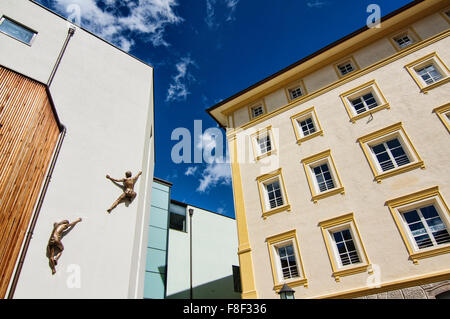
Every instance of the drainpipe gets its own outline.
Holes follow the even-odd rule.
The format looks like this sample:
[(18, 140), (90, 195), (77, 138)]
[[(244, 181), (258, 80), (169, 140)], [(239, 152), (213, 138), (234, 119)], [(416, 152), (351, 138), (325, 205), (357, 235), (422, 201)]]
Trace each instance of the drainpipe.
[(61, 133), (46, 177), (43, 188), (40, 195), (25, 241), (20, 257), (13, 279), (10, 290), (8, 295), (8, 299), (12, 299), (14, 295), (21, 272), (24, 262), (32, 237), (43, 203), (56, 163), (58, 157), (66, 134), (66, 127), (60, 123), (59, 119), (50, 94), (50, 87), (66, 50), (69, 42), (75, 32), (75, 27), (69, 27), (67, 36), (57, 59), (47, 82), (46, 90), (49, 97), (54, 115), (60, 129)]
[(193, 299), (193, 278), (192, 274), (193, 274), (192, 251), (192, 235), (193, 231), (192, 226), (192, 219), (194, 210), (191, 208), (189, 209), (190, 223), (190, 299)]

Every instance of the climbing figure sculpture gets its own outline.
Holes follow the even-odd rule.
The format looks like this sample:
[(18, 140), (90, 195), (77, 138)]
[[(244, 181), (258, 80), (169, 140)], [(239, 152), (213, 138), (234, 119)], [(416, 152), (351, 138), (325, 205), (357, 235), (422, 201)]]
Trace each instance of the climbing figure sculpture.
[(129, 201), (129, 202), (133, 201), (136, 196), (137, 196), (136, 192), (134, 192), (134, 186), (139, 177), (142, 173), (143, 172), (139, 172), (135, 177), (132, 177), (132, 173), (128, 170), (125, 174), (125, 178), (121, 179), (116, 179), (112, 178), (108, 175), (106, 175), (106, 178), (111, 180), (111, 181), (119, 183), (123, 183), (123, 192), (120, 196), (107, 211), (109, 213), (118, 205), (123, 201)]
[(47, 248), (47, 256), (49, 259), (50, 266), (52, 270), (52, 274), (56, 273), (55, 267), (64, 249), (64, 247), (61, 241), (63, 236), (69, 231), (78, 223), (83, 219), (79, 218), (70, 224), (68, 220), (64, 220), (58, 223), (54, 223), (53, 230), (50, 237)]

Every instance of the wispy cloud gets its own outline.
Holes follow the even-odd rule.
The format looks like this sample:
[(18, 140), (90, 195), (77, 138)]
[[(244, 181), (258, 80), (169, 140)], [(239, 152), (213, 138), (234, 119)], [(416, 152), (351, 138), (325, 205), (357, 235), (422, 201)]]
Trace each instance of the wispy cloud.
[(194, 176), (198, 169), (198, 166), (191, 166), (187, 168), (184, 174), (187, 176)]
[(223, 159), (216, 158), (211, 164), (208, 164), (202, 173), (202, 176), (200, 180), (200, 184), (196, 190), (201, 193), (207, 192), (211, 188), (218, 185), (231, 185), (231, 168), (229, 162)]
[[(205, 22), (210, 29), (217, 28), (220, 24), (220, 20), (223, 19), (228, 22), (235, 20), (235, 12), (237, 7), (240, 0), (206, 0), (206, 13)], [(220, 17), (218, 17), (217, 11), (221, 11)]]
[(315, 0), (311, 1), (307, 1), (306, 5), (311, 8), (321, 8), (329, 4), (327, 1)]
[(179, 23), (184, 20), (175, 13), (174, 8), (178, 5), (176, 0), (107, 0), (100, 1), (91, 0), (49, 0), (44, 2), (59, 13), (79, 21), (82, 26), (106, 40), (111, 42), (126, 51), (130, 51), (135, 44), (134, 37), (138, 37), (144, 41), (150, 42), (155, 46), (169, 46), (169, 43), (165, 41), (164, 36), (165, 29), (169, 25)]
[(167, 93), (166, 102), (181, 101), (185, 101), (190, 93), (188, 89), (188, 82), (195, 80), (195, 79), (189, 71), (190, 66), (196, 66), (196, 63), (188, 56), (182, 58), (176, 65), (176, 74), (172, 78), (172, 83), (170, 83)]

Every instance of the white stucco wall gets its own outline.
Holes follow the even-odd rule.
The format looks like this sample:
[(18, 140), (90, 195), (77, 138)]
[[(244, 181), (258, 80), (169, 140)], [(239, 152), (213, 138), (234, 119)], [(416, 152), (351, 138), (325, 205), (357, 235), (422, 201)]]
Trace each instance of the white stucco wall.
[[(240, 294), (235, 292), (233, 288), (233, 276), (232, 265), (239, 266), (237, 251), (238, 246), (236, 220), (194, 207), (188, 205), (187, 210), (194, 209), (192, 224), (193, 231), (192, 236), (193, 276), (194, 298), (240, 298)], [(167, 281), (167, 296), (175, 298), (189, 298), (190, 282), (190, 226), (189, 216), (187, 212), (187, 233), (169, 229), (169, 239)]]
[[(152, 68), (78, 27), (68, 46), (50, 90), (60, 119), (67, 131), (25, 261), (14, 297), (19, 298), (141, 298), (145, 268), (145, 253), (154, 161), (153, 146), (153, 72)], [(5, 15), (37, 31), (37, 35), (31, 47), (4, 35), (0, 35), (0, 64), (40, 81), (46, 83), (66, 37), (69, 24), (65, 20), (27, 0), (2, 0), (0, 15)], [(46, 255), (46, 247), (54, 223), (66, 219), (73, 220), (79, 217), (83, 219), (63, 240), (65, 248), (57, 266), (57, 273), (52, 276)], [(134, 188), (138, 195), (128, 207), (122, 203), (110, 215), (106, 211), (121, 193), (120, 189), (105, 178), (106, 174), (122, 179), (126, 170), (131, 170), (134, 176), (139, 170), (144, 171)]]

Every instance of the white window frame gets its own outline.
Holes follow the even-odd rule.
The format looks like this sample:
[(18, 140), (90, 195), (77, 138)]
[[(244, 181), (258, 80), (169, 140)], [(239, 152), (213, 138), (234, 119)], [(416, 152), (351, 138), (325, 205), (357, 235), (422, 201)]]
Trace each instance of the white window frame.
[[(358, 139), (358, 141), (368, 161), (374, 175), (376, 181), (380, 184), (383, 179), (421, 167), (423, 170), (425, 167), (424, 163), (403, 127), (403, 124), (400, 122), (375, 132), (369, 134)], [(395, 168), (385, 171), (383, 171), (373, 150), (372, 147), (395, 138), (398, 139), (404, 151), (408, 157), (410, 163), (398, 167), (395, 162)]]
[[(415, 30), (411, 27), (409, 28), (401, 31), (389, 37), (389, 39), (392, 44), (397, 51), (400, 51), (409, 47), (414, 44), (415, 44), (422, 40)], [(405, 45), (401, 45), (397, 40), (400, 38), (404, 38), (405, 36), (409, 38), (410, 42), (409, 44)]]
[(449, 133), (450, 133), (450, 103), (448, 103), (444, 105), (436, 108), (432, 111), (435, 112), (438, 116), (439, 118), (446, 128)]
[[(442, 85), (450, 81), (450, 71), (443, 61), (439, 57), (436, 52), (430, 54), (408, 64), (405, 67), (416, 83), (419, 87), (422, 93), (427, 94), (429, 90), (433, 89)], [(439, 72), (442, 77), (438, 80), (432, 83), (428, 84), (423, 79), (421, 75), (417, 72), (430, 65), (432, 65)]]
[(1, 30), (0, 29), (0, 33), (4, 34), (20, 42), (29, 46), (33, 46), (32, 45), (38, 33), (34, 30), (18, 22), (17, 21), (6, 16), (2, 16), (0, 19), (0, 26), (6, 20), (8, 20), (13, 23), (22, 28), (28, 31), (33, 34), (32, 39), (31, 37), (30, 42), (26, 42), (16, 37), (15, 36)]
[[(251, 135), (251, 141), (253, 150), (254, 158), (256, 162), (262, 159), (262, 158), (276, 154), (277, 150), (276, 149), (276, 141), (273, 133), (272, 126), (268, 126), (268, 127), (262, 129)], [(258, 141), (258, 139), (262, 137), (266, 137), (266, 135), (269, 139), (271, 144), (271, 150), (263, 153), (261, 150), (260, 145)]]
[[(292, 116), (291, 117), (291, 121), (293, 125), (295, 135), (297, 140), (297, 144), (301, 145), (300, 144), (305, 141), (313, 138), (317, 136), (323, 136), (324, 134), (323, 130), (320, 123), (316, 112), (314, 107), (310, 108)], [(307, 118), (311, 118), (316, 131), (305, 136), (302, 128), (300, 122), (309, 119)]]
[[(261, 176), (256, 179), (258, 184), (258, 188), (259, 192), (262, 211), (262, 217), (266, 220), (268, 216), (285, 211), (291, 212), (291, 208), (289, 202), (283, 177), (281, 168), (275, 171)], [(270, 202), (268, 194), (267, 186), (277, 180), (280, 186), (281, 196), (283, 200), (283, 205), (277, 206), (273, 208), (270, 207)]]
[(442, 254), (450, 253), (450, 243), (423, 248), (419, 248), (404, 218), (403, 214), (409, 211), (423, 207), (433, 205), (438, 213), (440, 218), (449, 232), (450, 230), (450, 211), (442, 195), (440, 194), (439, 187), (435, 186), (415, 193), (387, 201), (386, 204), (388, 207), (399, 230), (410, 257), (414, 264), (417, 264), (419, 259), (433, 257)]
[[(362, 118), (373, 114), (384, 109), (390, 109), (390, 106), (375, 80), (373, 80), (357, 87), (340, 95), (347, 112), (352, 123), (356, 123), (356, 121)], [(377, 103), (377, 106), (373, 107), (370, 110), (365, 102), (363, 102), (366, 108), (365, 112), (358, 113), (353, 104), (352, 101), (358, 98), (361, 98), (370, 92)]]

